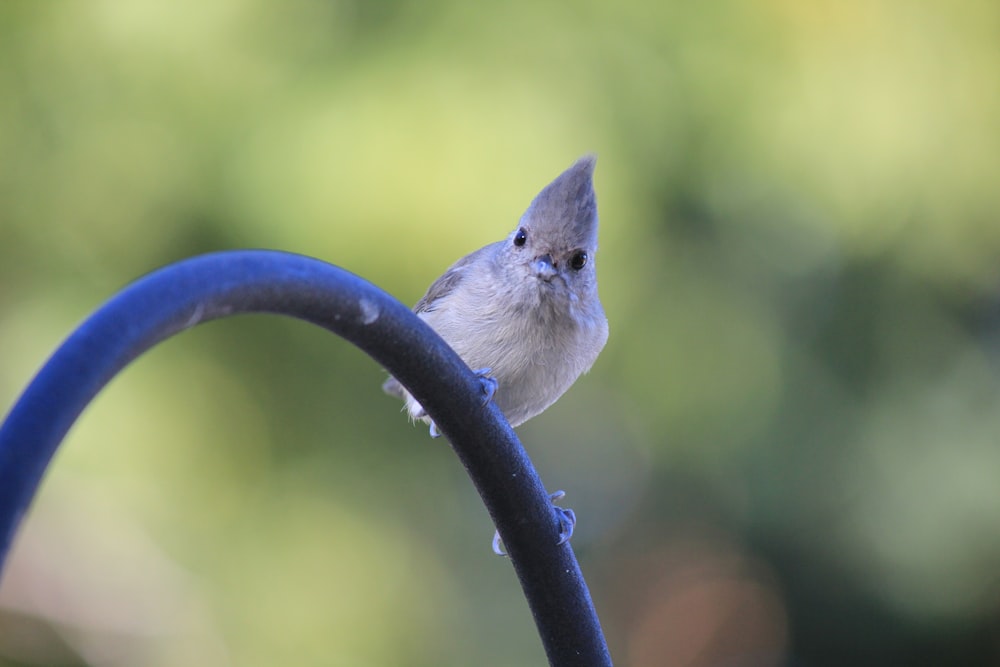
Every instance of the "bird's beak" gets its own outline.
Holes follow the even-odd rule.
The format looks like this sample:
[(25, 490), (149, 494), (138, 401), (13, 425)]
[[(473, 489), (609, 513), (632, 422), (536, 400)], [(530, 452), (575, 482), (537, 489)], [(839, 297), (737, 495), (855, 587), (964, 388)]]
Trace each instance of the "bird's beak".
[(550, 254), (547, 254), (536, 257), (532, 264), (532, 268), (536, 276), (542, 280), (549, 281), (558, 274), (558, 270), (554, 263)]

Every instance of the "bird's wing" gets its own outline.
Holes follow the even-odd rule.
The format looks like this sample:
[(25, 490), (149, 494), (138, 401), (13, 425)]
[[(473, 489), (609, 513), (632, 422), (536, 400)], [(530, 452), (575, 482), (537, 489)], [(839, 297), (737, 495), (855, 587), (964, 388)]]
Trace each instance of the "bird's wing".
[(491, 244), (465, 256), (454, 264), (430, 286), (425, 294), (416, 304), (413, 308), (414, 313), (432, 312), (440, 300), (453, 292), (466, 277), (469, 266), (475, 262), (483, 255), (494, 250), (495, 244)]
[[(433, 312), (443, 298), (452, 293), (467, 276), (468, 267), (482, 255), (493, 250), (496, 244), (492, 244), (463, 257), (454, 264), (430, 286), (424, 296), (413, 306), (413, 310), (416, 314)], [(390, 377), (383, 383), (382, 388), (385, 393), (402, 399), (406, 398), (406, 391), (395, 378)]]

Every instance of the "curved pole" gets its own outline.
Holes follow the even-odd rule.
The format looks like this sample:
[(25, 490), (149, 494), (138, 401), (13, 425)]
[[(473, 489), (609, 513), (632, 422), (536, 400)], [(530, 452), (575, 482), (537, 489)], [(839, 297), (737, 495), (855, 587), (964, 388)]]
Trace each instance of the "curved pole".
[(479, 379), (435, 332), (391, 295), (345, 270), (311, 258), (275, 251), (231, 251), (192, 258), (153, 272), (125, 288), (87, 319), (60, 347), (31, 382), (0, 427), (0, 567), (55, 449), (86, 405), (127, 364), (160, 341), (200, 323), (237, 314), (269, 312), (303, 319), (336, 333), (359, 347), (396, 377), (425, 408), (464, 464), (500, 533), (531, 608), (551, 666), (611, 666), (611, 659), (586, 585), (569, 544), (558, 545), (559, 518), (526, 453), (499, 409), (493, 403), (483, 406)]

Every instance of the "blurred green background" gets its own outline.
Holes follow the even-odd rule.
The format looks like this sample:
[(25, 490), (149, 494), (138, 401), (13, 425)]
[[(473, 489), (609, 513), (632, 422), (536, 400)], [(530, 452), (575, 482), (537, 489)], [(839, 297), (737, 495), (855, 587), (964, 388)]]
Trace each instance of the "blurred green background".
[[(549, 489), (564, 488), (581, 521), (573, 541), (619, 665), (1000, 665), (1000, 5), (985, 1), (906, 0), (658, 2), (250, 1), (105, 1), (0, 3), (0, 405), (4, 411), (71, 328), (125, 283), (161, 265), (211, 250), (264, 246), (317, 256), (362, 275), (411, 304), (455, 258), (509, 233), (534, 194), (582, 154), (596, 151), (602, 248), (596, 260), (612, 337), (594, 369), (550, 410), (518, 430)], [(272, 317), (246, 317), (208, 324), (164, 343), (117, 378), (82, 417), (58, 455), (17, 543), (0, 588), (0, 665), (538, 665), (545, 656), (508, 561), (490, 555), (491, 523), (447, 444), (408, 424), (397, 402), (381, 394), (382, 370), (350, 345), (306, 324)]]

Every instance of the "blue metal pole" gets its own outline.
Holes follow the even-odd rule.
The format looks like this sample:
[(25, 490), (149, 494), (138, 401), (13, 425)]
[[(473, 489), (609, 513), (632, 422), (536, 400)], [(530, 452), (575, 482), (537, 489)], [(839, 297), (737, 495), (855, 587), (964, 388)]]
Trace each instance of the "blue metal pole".
[(611, 659), (587, 587), (569, 543), (559, 545), (559, 516), (516, 435), (495, 404), (483, 405), (480, 380), (436, 333), (391, 295), (345, 270), (311, 258), (275, 251), (231, 251), (188, 259), (149, 274), (122, 290), (85, 321), (56, 351), (25, 390), (0, 427), (0, 567), (55, 449), (88, 403), (128, 363), (164, 339), (200, 323), (243, 313), (275, 313), (303, 319), (336, 333), (362, 349), (398, 379), (423, 406), (461, 459), (496, 525), (523, 587), (551, 666), (611, 666)]

